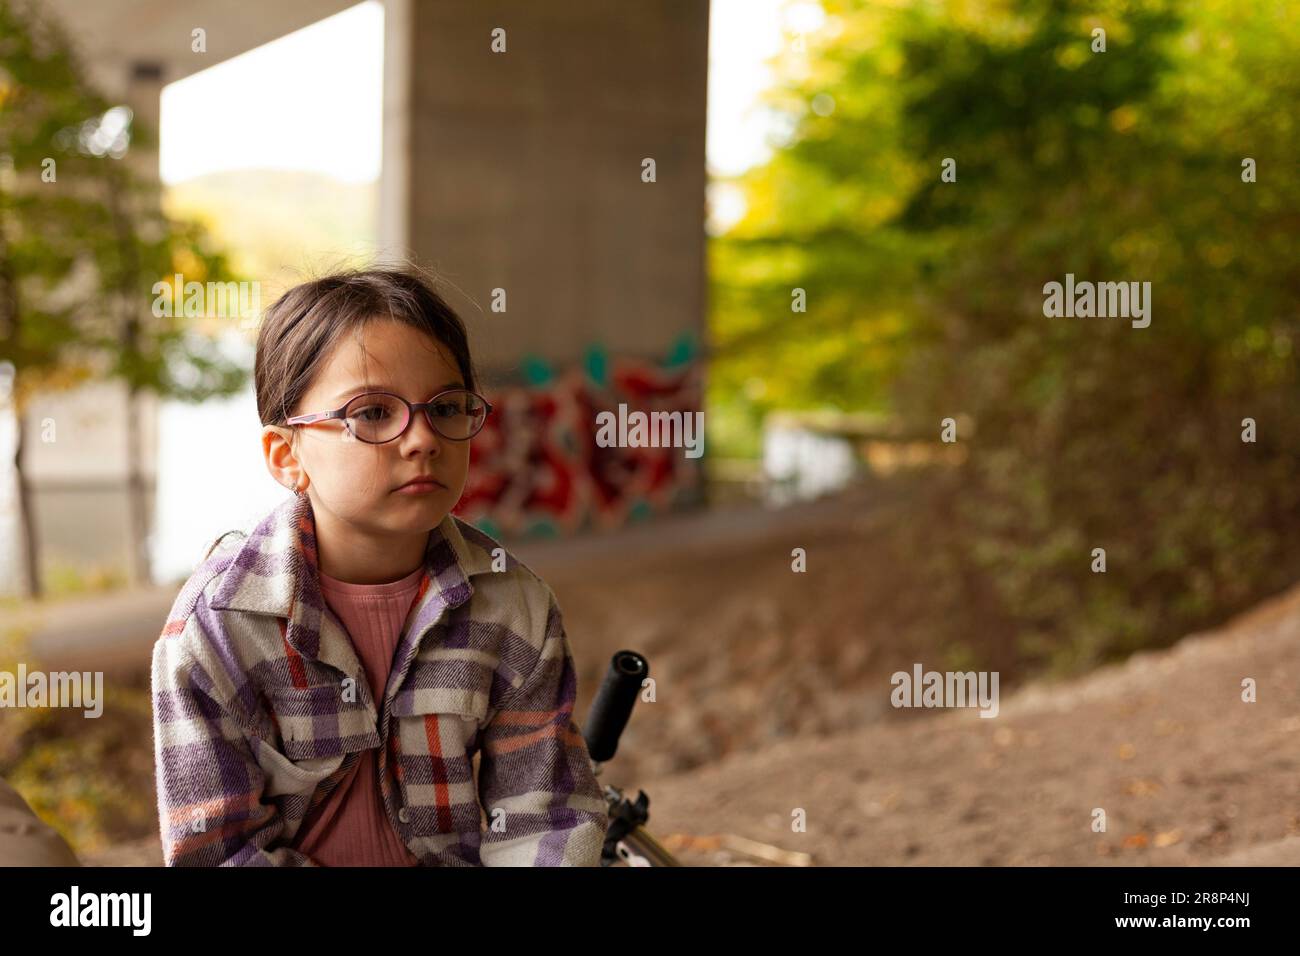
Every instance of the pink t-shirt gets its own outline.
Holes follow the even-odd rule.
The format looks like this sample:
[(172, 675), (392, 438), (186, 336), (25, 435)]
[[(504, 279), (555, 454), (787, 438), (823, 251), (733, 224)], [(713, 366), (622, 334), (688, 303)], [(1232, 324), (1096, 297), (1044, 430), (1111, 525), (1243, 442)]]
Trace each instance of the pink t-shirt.
[[(324, 866), (412, 866), (419, 865), (393, 827), (384, 806), (378, 779), (378, 748), (363, 752), (352, 773), (304, 820), (291, 845)], [(322, 573), (318, 574), (323, 598), (344, 625), (363, 666), (375, 702), (380, 705), (405, 622), (419, 588), (424, 570), (423, 564), (400, 581), (374, 585), (362, 585), (343, 582)]]

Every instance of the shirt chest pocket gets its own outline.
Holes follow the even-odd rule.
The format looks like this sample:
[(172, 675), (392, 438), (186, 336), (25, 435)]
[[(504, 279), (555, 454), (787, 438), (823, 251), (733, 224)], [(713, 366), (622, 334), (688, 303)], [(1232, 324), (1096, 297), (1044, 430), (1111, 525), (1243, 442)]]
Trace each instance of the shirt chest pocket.
[(478, 832), (481, 819), (472, 762), (488, 712), (488, 694), (471, 690), (438, 688), (401, 691), (392, 701), (389, 731), (390, 744), (395, 752), (394, 771), (400, 788), (403, 816), (416, 835), (451, 832)]
[(310, 798), (318, 786), (341, 767), (347, 755), (341, 754), (331, 757), (292, 760), (279, 751), (271, 743), (255, 737), (255, 759), (265, 778), (263, 793), (264, 797), (279, 797), (289, 795), (297, 795)]
[(337, 685), (305, 688), (273, 688), (266, 692), (272, 723), (278, 732), (277, 743), (259, 739), (255, 756), (267, 776), (267, 794), (310, 793), (331, 774), (337, 771), (351, 753), (379, 747), (380, 741), (373, 717), (364, 704), (347, 700)]

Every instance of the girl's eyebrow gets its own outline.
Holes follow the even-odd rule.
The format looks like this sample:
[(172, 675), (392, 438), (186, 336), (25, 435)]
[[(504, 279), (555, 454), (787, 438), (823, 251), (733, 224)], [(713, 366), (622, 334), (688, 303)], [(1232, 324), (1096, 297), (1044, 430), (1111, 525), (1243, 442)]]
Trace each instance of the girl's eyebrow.
[[(339, 401), (372, 391), (379, 391), (399, 394), (393, 387), (380, 384), (363, 384), (346, 389), (336, 395), (331, 401)], [(454, 381), (437, 387), (433, 394), (452, 389), (465, 387), (462, 382)]]

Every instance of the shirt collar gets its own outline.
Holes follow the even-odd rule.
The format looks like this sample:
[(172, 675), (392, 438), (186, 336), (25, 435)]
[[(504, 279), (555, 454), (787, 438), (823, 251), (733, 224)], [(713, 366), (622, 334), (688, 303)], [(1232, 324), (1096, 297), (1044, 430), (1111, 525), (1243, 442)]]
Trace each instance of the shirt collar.
[[(337, 663), (320, 648), (321, 622), (325, 604), (319, 588), (316, 525), (309, 497), (292, 496), (264, 517), (235, 552), (209, 604), (214, 609), (268, 614), (281, 618), (286, 641), (301, 655)], [(425, 576), (414, 602), (412, 633), (420, 633), (436, 622), (446, 610), (463, 604), (473, 594), (472, 576), (493, 570), (490, 552), (461, 533), (459, 519), (449, 512), (429, 535), (424, 557)]]

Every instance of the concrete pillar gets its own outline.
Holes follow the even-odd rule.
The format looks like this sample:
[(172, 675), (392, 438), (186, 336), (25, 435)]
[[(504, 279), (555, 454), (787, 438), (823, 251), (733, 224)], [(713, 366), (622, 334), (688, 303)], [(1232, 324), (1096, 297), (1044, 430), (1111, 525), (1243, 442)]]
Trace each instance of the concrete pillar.
[[(388, 252), (408, 253), (442, 279), (442, 290), (468, 323), (477, 362), (506, 412), (498, 432), (476, 439), (470, 486), (459, 513), (498, 533), (569, 533), (587, 525), (612, 526), (699, 499), (701, 461), (680, 451), (593, 448), (594, 414), (626, 400), (629, 408), (699, 410), (705, 303), (705, 133), (708, 32), (707, 0), (649, 0), (620, 4), (597, 0), (538, 3), (533, 0), (388, 0), (385, 175), (381, 238)], [(646, 160), (654, 160), (654, 182), (643, 181)], [(492, 309), (504, 294), (505, 312)]]
[(410, 103), (413, 43), (411, 34), (414, 0), (384, 0), (384, 26), (383, 135), (378, 218), (379, 260), (383, 262), (399, 262), (411, 256), (409, 204), (410, 200)]
[[(554, 4), (522, 0), (444, 0), (428, 4), (390, 1), (389, 8), (403, 8), (411, 44), (410, 55), (407, 243), (423, 262), (436, 267), (483, 309), (481, 353), (488, 364), (513, 366), (524, 351), (558, 361), (576, 360), (586, 344), (600, 337), (614, 353), (657, 355), (682, 329), (701, 329), (704, 309), (705, 112), (709, 5), (703, 0), (645, 0), (624, 4), (585, 0)], [(507, 313), (487, 312), (494, 288), (506, 289)], [(642, 160), (654, 158), (657, 182), (642, 183)], [(505, 52), (493, 52), (493, 30), (504, 31)]]

